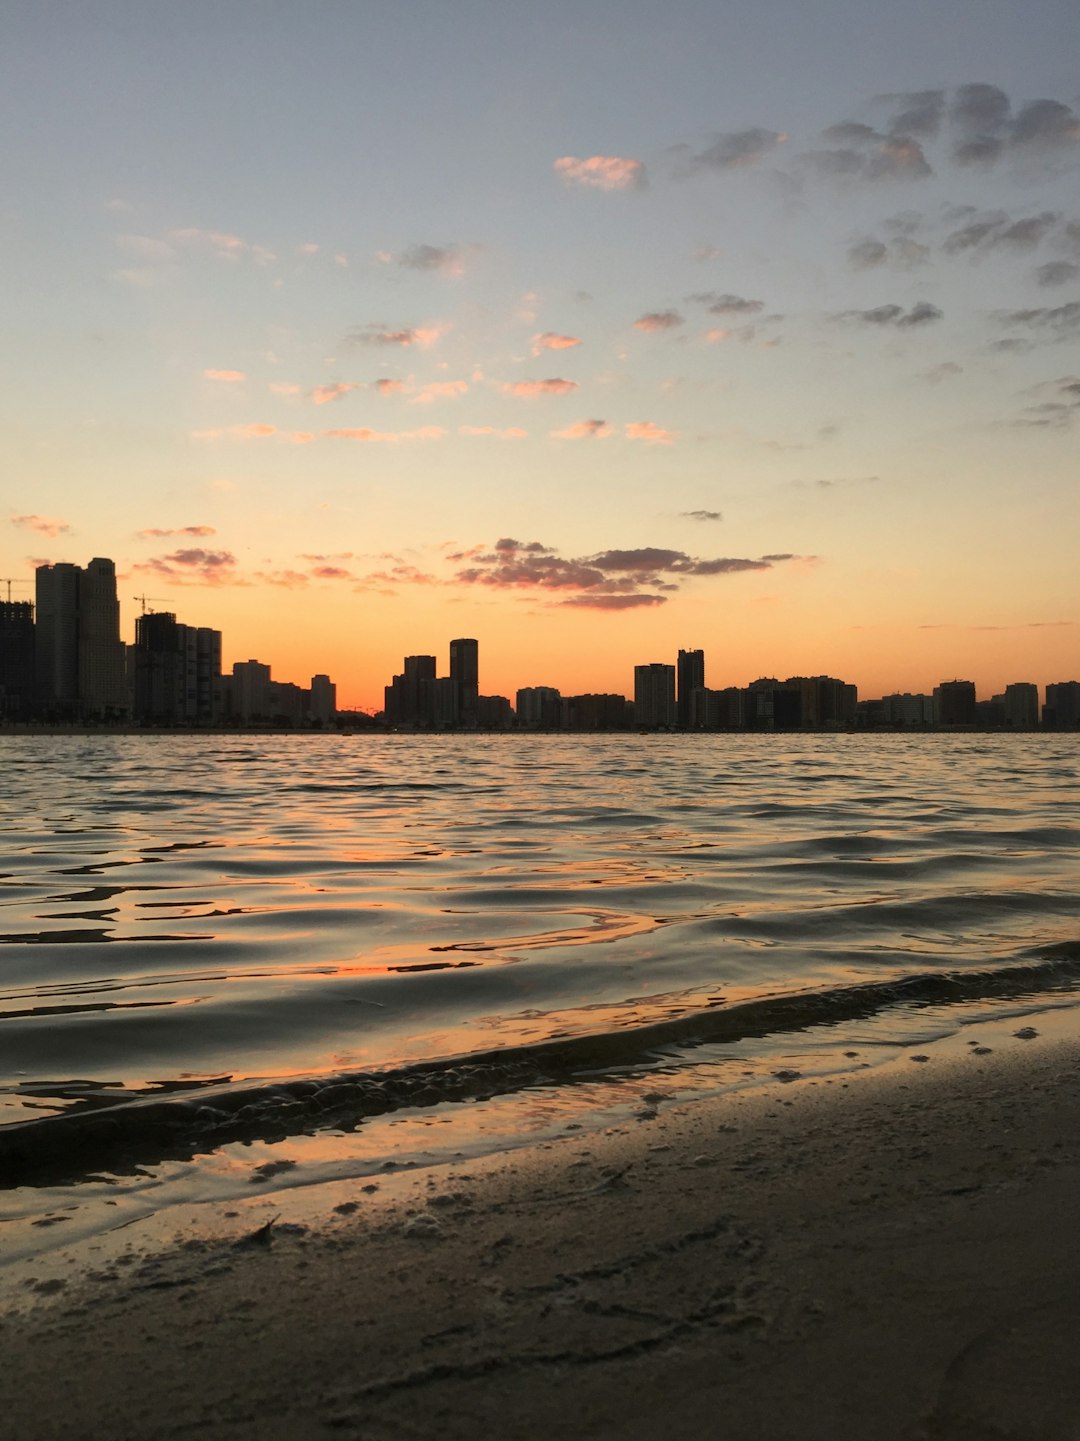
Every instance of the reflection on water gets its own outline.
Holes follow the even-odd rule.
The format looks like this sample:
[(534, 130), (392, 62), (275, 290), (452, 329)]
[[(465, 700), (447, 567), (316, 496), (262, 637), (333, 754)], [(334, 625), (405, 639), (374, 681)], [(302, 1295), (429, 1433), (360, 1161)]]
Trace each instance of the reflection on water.
[(1080, 972), (1080, 757), (1076, 737), (266, 737), (0, 737), (0, 1126), (142, 1097), (197, 1097), (288, 1080), (393, 1073), (421, 1064), (437, 1089), (447, 1058), (506, 1059), (546, 1076), (590, 1063), (643, 1065), (667, 1048), (771, 1034), (881, 1011), (1071, 988)]

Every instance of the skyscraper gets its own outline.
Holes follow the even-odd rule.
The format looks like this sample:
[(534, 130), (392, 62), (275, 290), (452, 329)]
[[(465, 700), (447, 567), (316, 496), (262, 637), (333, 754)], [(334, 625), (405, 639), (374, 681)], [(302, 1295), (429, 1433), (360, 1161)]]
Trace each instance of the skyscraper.
[(32, 605), (28, 602), (0, 601), (0, 713), (15, 715), (29, 712), (33, 705), (35, 690), (35, 634)]
[(639, 727), (651, 728), (672, 727), (676, 721), (676, 698), (675, 693), (676, 667), (661, 663), (650, 663), (634, 667), (634, 724)]
[(475, 728), (477, 723), (478, 679), (478, 642), (474, 639), (456, 639), (450, 641), (450, 678), (452, 682), (457, 705), (457, 722), (464, 728)]
[(689, 728), (691, 723), (691, 702), (692, 692), (696, 689), (704, 687), (704, 653), (702, 649), (690, 650), (679, 649), (677, 661), (677, 722), (680, 728)]
[(119, 631), (119, 606), (114, 563), (107, 558), (94, 558), (85, 569), (69, 563), (41, 566), (36, 570), (37, 619), (36, 671), (41, 703), (82, 718), (118, 719), (128, 710), (124, 650)]

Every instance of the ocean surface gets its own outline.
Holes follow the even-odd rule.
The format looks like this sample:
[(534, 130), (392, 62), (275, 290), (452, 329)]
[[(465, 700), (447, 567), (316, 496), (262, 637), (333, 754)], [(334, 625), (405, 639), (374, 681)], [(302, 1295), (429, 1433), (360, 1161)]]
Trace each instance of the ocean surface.
[(376, 1118), (444, 1116), (468, 1102), (494, 1120), (500, 1098), (528, 1095), (531, 1119), (611, 1103), (620, 1086), (713, 1084), (815, 1064), (855, 1065), (993, 1016), (1080, 1002), (1080, 736), (912, 736), (4, 736), (0, 747), (0, 1183), (52, 1186), (90, 1175), (145, 1174), (234, 1148), (339, 1138), (338, 1159), (374, 1144)]

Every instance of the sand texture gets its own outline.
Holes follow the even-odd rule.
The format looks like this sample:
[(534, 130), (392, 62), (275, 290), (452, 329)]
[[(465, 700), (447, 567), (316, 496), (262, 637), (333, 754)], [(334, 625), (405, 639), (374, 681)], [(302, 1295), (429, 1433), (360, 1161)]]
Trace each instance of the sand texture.
[(417, 1172), (328, 1208), (323, 1225), (302, 1229), (284, 1219), (265, 1236), (187, 1237), (174, 1250), (139, 1255), (5, 1312), (0, 1329), (0, 1434), (24, 1441), (135, 1438), (407, 1441), (411, 1438), (738, 1437), (745, 1441), (831, 1441), (844, 1436), (882, 1441), (1073, 1441), (1080, 1433), (1080, 1045), (1016, 1043), (1013, 1052), (914, 1066), (831, 1084), (794, 1081), (751, 1096), (672, 1106), (661, 1098), (617, 1129), (431, 1174)]

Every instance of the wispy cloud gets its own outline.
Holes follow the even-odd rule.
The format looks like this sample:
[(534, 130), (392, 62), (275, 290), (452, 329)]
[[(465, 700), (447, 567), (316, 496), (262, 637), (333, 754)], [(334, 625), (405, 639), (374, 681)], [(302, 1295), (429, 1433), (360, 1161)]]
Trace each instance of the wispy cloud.
[(1033, 399), (1011, 423), (1020, 427), (1057, 430), (1070, 428), (1080, 416), (1080, 378), (1070, 375), (1033, 387)]
[(469, 438), (482, 438), (486, 437), (513, 440), (528, 438), (528, 431), (518, 427), (500, 428), (488, 425), (481, 426), (469, 425), (463, 425), (458, 428), (458, 434)]
[(645, 313), (633, 322), (634, 328), (646, 332), (654, 332), (668, 330), (684, 325), (684, 319), (678, 312), (669, 309), (665, 311)]
[(578, 389), (577, 381), (560, 378), (506, 382), (502, 387), (504, 394), (527, 398), (552, 395), (567, 395)]
[(396, 257), (398, 265), (411, 270), (437, 272), (450, 278), (460, 278), (465, 272), (469, 262), (481, 248), (475, 244), (466, 245), (452, 244), (437, 245), (419, 244), (406, 249)]
[(628, 422), (623, 429), (627, 438), (631, 440), (639, 440), (650, 444), (673, 445), (677, 437), (675, 432), (661, 427), (651, 421)]
[(400, 379), (381, 378), (374, 381), (374, 389), (381, 395), (400, 394), (406, 390), (406, 382)]
[(345, 440), (366, 443), (387, 444), (391, 445), (416, 441), (438, 441), (446, 435), (445, 429), (437, 426), (425, 426), (414, 430), (393, 432), (380, 431), (365, 427), (353, 428), (337, 428), (324, 431), (323, 435), (330, 439)]
[(207, 525), (193, 525), (175, 528), (147, 528), (137, 532), (138, 538), (143, 540), (167, 538), (174, 536), (187, 536), (197, 538), (203, 538), (211, 536), (217, 533), (214, 527)]
[(364, 388), (359, 383), (343, 382), (332, 382), (316, 386), (311, 392), (311, 398), (315, 405), (322, 405), (340, 400), (349, 393)]
[(719, 135), (705, 148), (689, 157), (690, 169), (698, 171), (729, 172), (754, 166), (774, 152), (777, 147), (785, 143), (788, 138), (787, 133), (757, 127)]
[(609, 437), (613, 432), (611, 426), (605, 421), (601, 419), (586, 419), (570, 425), (562, 429), (551, 432), (553, 438), (567, 440), (590, 439), (601, 439)]
[(719, 522), (723, 520), (722, 512), (704, 509), (697, 510), (685, 511), (680, 513), (680, 517), (691, 519), (700, 522)]
[(532, 352), (534, 356), (539, 356), (542, 352), (563, 350), (577, 347), (582, 344), (582, 340), (577, 337), (551, 332), (545, 332), (532, 336)]
[(587, 158), (566, 156), (556, 159), (553, 164), (554, 171), (565, 183), (609, 191), (643, 188), (646, 182), (646, 172), (644, 164), (640, 160), (623, 157), (595, 155)]
[(462, 380), (430, 382), (420, 387), (410, 399), (411, 404), (430, 404), (441, 399), (453, 399), (468, 392), (469, 388), (468, 383)]
[(222, 440), (264, 440), (274, 438), (285, 443), (294, 444), (308, 444), (315, 438), (313, 433), (305, 431), (284, 431), (271, 424), (265, 423), (250, 423), (228, 427), (198, 430), (190, 432), (192, 439), (204, 442), (210, 442)]
[(219, 585), (243, 583), (238, 574), (236, 557), (228, 551), (218, 551), (201, 548), (185, 548), (132, 565), (132, 570), (153, 575), (174, 585)]
[(857, 322), (877, 327), (895, 327), (903, 329), (917, 328), (943, 319), (943, 313), (937, 306), (922, 300), (906, 311), (902, 305), (888, 304), (864, 310), (851, 310), (833, 315), (834, 320)]
[(51, 538), (70, 533), (72, 528), (69, 523), (63, 520), (36, 514), (24, 514), (11, 517), (11, 524), (22, 529), (26, 529)]
[(246, 373), (238, 370), (220, 369), (205, 369), (202, 376), (207, 380), (232, 384), (241, 383), (247, 380)]
[(447, 324), (436, 324), (428, 326), (395, 329), (376, 323), (371, 323), (366, 326), (352, 328), (348, 337), (352, 342), (366, 345), (412, 347), (423, 349), (432, 348), (450, 328)]

